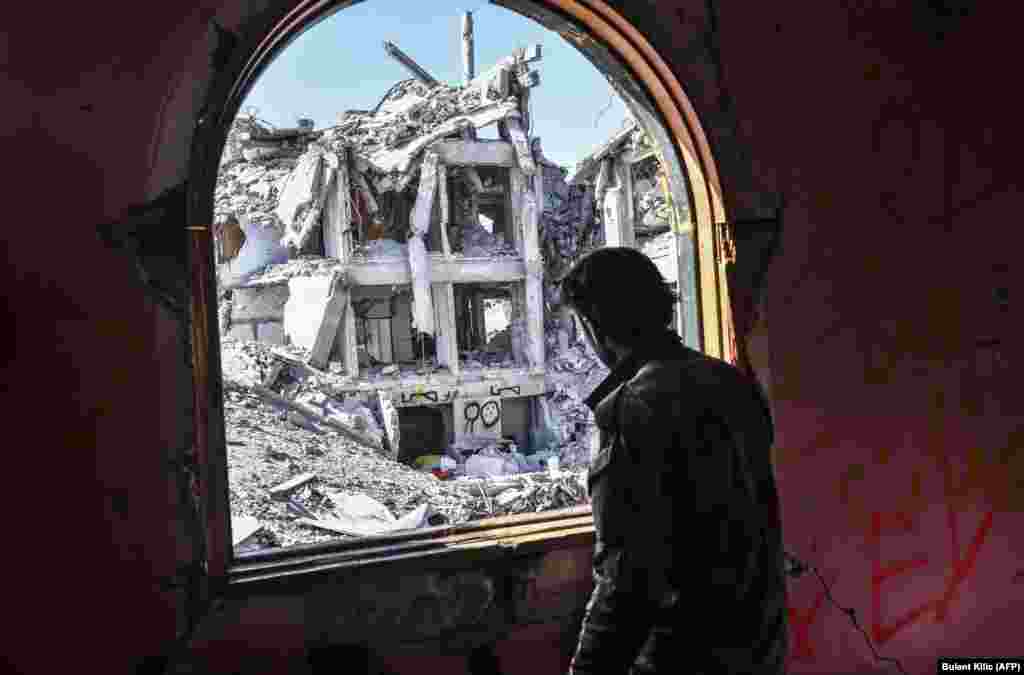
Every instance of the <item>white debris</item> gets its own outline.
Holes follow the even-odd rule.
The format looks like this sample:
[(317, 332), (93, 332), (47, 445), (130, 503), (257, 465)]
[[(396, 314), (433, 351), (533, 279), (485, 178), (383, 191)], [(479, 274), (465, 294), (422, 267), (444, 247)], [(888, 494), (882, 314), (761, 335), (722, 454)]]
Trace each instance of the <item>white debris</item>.
[(287, 261), (288, 251), (280, 245), (281, 231), (275, 227), (255, 222), (244, 214), (239, 214), (238, 221), (245, 235), (245, 241), (237, 256), (228, 263), (220, 272), (220, 279), (223, 287), (228, 288), (244, 282), (268, 265)]
[(399, 257), (404, 258), (408, 256), (408, 246), (392, 239), (372, 239), (356, 249), (355, 255), (368, 258), (378, 258)]
[(232, 546), (238, 546), (262, 528), (258, 518), (249, 516), (240, 516), (231, 518)]
[(376, 500), (364, 494), (354, 494), (338, 493), (330, 495), (330, 500), (334, 504), (333, 517), (325, 517), (318, 519), (302, 518), (299, 522), (338, 533), (357, 536), (371, 536), (423, 527), (427, 525), (430, 512), (429, 504), (423, 504), (400, 518), (395, 518), (388, 508)]

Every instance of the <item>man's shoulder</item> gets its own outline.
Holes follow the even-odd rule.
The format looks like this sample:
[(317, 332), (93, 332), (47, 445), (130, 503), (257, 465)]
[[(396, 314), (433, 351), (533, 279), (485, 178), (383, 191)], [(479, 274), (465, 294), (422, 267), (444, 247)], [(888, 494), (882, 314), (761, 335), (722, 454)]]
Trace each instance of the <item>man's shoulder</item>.
[(748, 386), (747, 378), (738, 368), (727, 362), (688, 348), (677, 356), (654, 359), (643, 366), (624, 388), (628, 390), (631, 396), (643, 401), (650, 401), (671, 395), (676, 395), (687, 398), (691, 396), (710, 396), (712, 391), (727, 390)]

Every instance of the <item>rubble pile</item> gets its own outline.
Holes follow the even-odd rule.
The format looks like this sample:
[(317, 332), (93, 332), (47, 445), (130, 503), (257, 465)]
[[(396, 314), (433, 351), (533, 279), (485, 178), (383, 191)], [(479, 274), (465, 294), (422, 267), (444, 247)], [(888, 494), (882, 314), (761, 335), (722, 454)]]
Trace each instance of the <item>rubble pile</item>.
[[(413, 323), (420, 336), (433, 334), (427, 251), (433, 193), (451, 179), (454, 189), (440, 207), (450, 252), (469, 259), (519, 256), (516, 246), (480, 223), (482, 195), (502, 193), (490, 173), (442, 164), (440, 140), (461, 142), (470, 130), (498, 124), (521, 166), (541, 171), (544, 199), (537, 217), (542, 258), (547, 395), (533, 398), (528, 456), (493, 440), (474, 448), (447, 448), (448, 455), (414, 466), (398, 461), (399, 419), (386, 387), (374, 383), (443, 370), (432, 361), (380, 364), (359, 344), (359, 388), (331, 357), (330, 339), (309, 339), (309, 350), (226, 338), (221, 343), (234, 543), (239, 551), (313, 543), (466, 522), (497, 515), (544, 511), (587, 503), (586, 477), (596, 426), (584, 399), (608, 373), (561, 313), (557, 281), (582, 254), (604, 244), (601, 209), (595, 209), (595, 187), (566, 183), (566, 171), (544, 158), (538, 141), (526, 138), (527, 89), (539, 81), (526, 65), (539, 57), (539, 48), (531, 58), (522, 50), (464, 86), (410, 80), (398, 82), (372, 111), (346, 111), (332, 127), (316, 130), (308, 119), (289, 129), (275, 129), (249, 114), (238, 117), (230, 130), (215, 190), (215, 227), (245, 238), (218, 266), (222, 327), (230, 323), (232, 303), (268, 323), (278, 285), (300, 277), (334, 277), (349, 262), (390, 259), (408, 260), (412, 277)], [(484, 379), (492, 369), (526, 366), (529, 337), (521, 311), (503, 329), (487, 335), (486, 347), (457, 354), (464, 377)], [(288, 304), (302, 297), (303, 280), (290, 282)], [(266, 309), (250, 298), (266, 291)], [(656, 214), (661, 205), (653, 201), (644, 208)], [(264, 323), (251, 333), (263, 336)], [(287, 304), (285, 324), (294, 306)]]
[[(419, 174), (425, 152), (433, 142), (458, 135), (469, 129), (480, 129), (521, 115), (520, 96), (537, 81), (528, 70), (526, 53), (506, 59), (468, 85), (426, 84), (412, 79), (397, 83), (373, 111), (346, 111), (334, 126), (314, 132), (310, 125), (289, 129), (270, 129), (251, 115), (241, 115), (233, 122), (222, 158), (215, 194), (215, 225), (220, 227), (232, 218), (242, 223), (249, 239), (248, 227), (272, 231), (283, 247), (299, 253), (307, 249), (327, 210), (344, 207), (352, 222), (365, 230), (366, 240), (358, 242), (357, 255), (365, 257), (403, 256), (410, 233), (406, 202), (394, 196), (407, 190)], [(516, 255), (513, 245), (496, 239), (478, 224), (466, 222), (467, 230), (457, 237), (466, 242), (464, 256)], [(233, 283), (243, 282), (251, 273), (248, 269), (233, 276)]]
[(652, 185), (653, 181), (645, 180), (637, 183), (635, 187), (637, 191), (637, 201), (636, 214), (638, 219), (644, 227), (652, 229), (668, 227), (671, 221), (671, 208), (669, 202), (660, 186)]
[(480, 223), (469, 220), (462, 226), (461, 254), (466, 257), (488, 257), (517, 256), (518, 253), (513, 243), (505, 241), (502, 235), (495, 235), (485, 229)]
[[(554, 453), (532, 458), (503, 456), (525, 474), (503, 473), (497, 476), (442, 479), (429, 470), (414, 468), (396, 460), (386, 439), (383, 407), (341, 394), (342, 377), (306, 366), (302, 349), (227, 339), (223, 341), (224, 406), (231, 509), (236, 548), (239, 552), (322, 542), (446, 524), (453, 525), (498, 515), (544, 511), (587, 503), (585, 470), (545, 471), (544, 461)], [(495, 450), (483, 449), (484, 457)]]
[(252, 222), (262, 227), (280, 227), (274, 214), (285, 181), (298, 164), (298, 160), (310, 142), (316, 137), (316, 133), (301, 129), (273, 132), (251, 116), (238, 116), (231, 126), (219, 169), (215, 193), (215, 221), (220, 223), (233, 216), (245, 216)]
[(548, 370), (546, 378), (551, 393), (548, 403), (562, 442), (559, 448), (562, 466), (571, 467), (588, 466), (591, 459), (592, 435), (597, 433), (592, 411), (583, 402), (610, 372), (589, 349), (583, 341), (579, 341), (566, 350), (555, 354), (547, 364)]
[(482, 108), (499, 102), (502, 97), (500, 92), (491, 87), (466, 87), (441, 84), (431, 87), (414, 79), (398, 82), (373, 111), (349, 111), (339, 115), (338, 124), (324, 133), (325, 146), (336, 151), (349, 147), (354, 149), (357, 157), (373, 168), (383, 173), (409, 168), (407, 164), (389, 163), (395, 159), (384, 152), (398, 147), (414, 139), (420, 139), (423, 147), (429, 140), (434, 140), (473, 123), (466, 116)]
[(330, 276), (335, 270), (341, 270), (338, 260), (314, 255), (307, 254), (295, 257), (283, 263), (273, 263), (269, 265), (260, 273), (250, 278), (249, 283), (254, 284), (260, 283), (265, 284), (276, 283), (297, 277)]

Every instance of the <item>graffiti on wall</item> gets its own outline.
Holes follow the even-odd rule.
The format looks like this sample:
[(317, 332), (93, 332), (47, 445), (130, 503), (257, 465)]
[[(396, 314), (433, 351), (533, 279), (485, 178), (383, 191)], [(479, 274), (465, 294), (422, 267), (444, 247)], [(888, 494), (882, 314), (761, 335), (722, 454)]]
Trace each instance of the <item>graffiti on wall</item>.
[[(840, 502), (848, 515), (850, 525), (860, 540), (869, 562), (869, 578), (865, 580), (870, 594), (866, 628), (876, 647), (884, 645), (907, 628), (923, 622), (947, 623), (965, 582), (977, 572), (979, 557), (991, 535), (995, 513), (1000, 507), (1011, 507), (1013, 492), (991, 489), (998, 483), (993, 472), (1006, 467), (999, 461), (1001, 453), (987, 457), (982, 451), (970, 452), (964, 467), (958, 467), (946, 454), (934, 453), (925, 456), (920, 466), (911, 468), (904, 491), (886, 496), (888, 504), (882, 509), (870, 499), (871, 487), (867, 468), (860, 464), (849, 465), (839, 475), (837, 485)], [(802, 597), (802, 604), (792, 603), (789, 613), (791, 628), (790, 660), (794, 663), (815, 661), (815, 639), (826, 637), (814, 628), (827, 613), (826, 593), (818, 579), (809, 577), (800, 583), (814, 584), (814, 593)], [(924, 493), (926, 477), (941, 481), (942, 510), (947, 538), (945, 543), (931, 542), (931, 549), (922, 554), (898, 556), (886, 553), (887, 537), (918, 534), (924, 512), (935, 502)], [(937, 568), (942, 570), (942, 582), (932, 587), (908, 607), (893, 607), (887, 592), (904, 587), (916, 574), (925, 574), (932, 579)], [(885, 470), (891, 457), (888, 449), (875, 452), (872, 471)], [(831, 588), (840, 577), (839, 569), (822, 569), (822, 578)], [(817, 543), (809, 551), (808, 560), (817, 565)]]

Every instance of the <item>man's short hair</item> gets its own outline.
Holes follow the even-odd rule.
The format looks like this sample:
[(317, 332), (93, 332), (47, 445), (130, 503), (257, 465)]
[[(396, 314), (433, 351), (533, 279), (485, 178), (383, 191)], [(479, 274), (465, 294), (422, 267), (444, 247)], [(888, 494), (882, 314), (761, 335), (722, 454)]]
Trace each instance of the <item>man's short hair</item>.
[(653, 262), (641, 252), (629, 247), (604, 247), (588, 253), (575, 263), (560, 281), (562, 301), (595, 325), (604, 334), (623, 345), (632, 345), (667, 328), (672, 320), (673, 308), (678, 299)]

